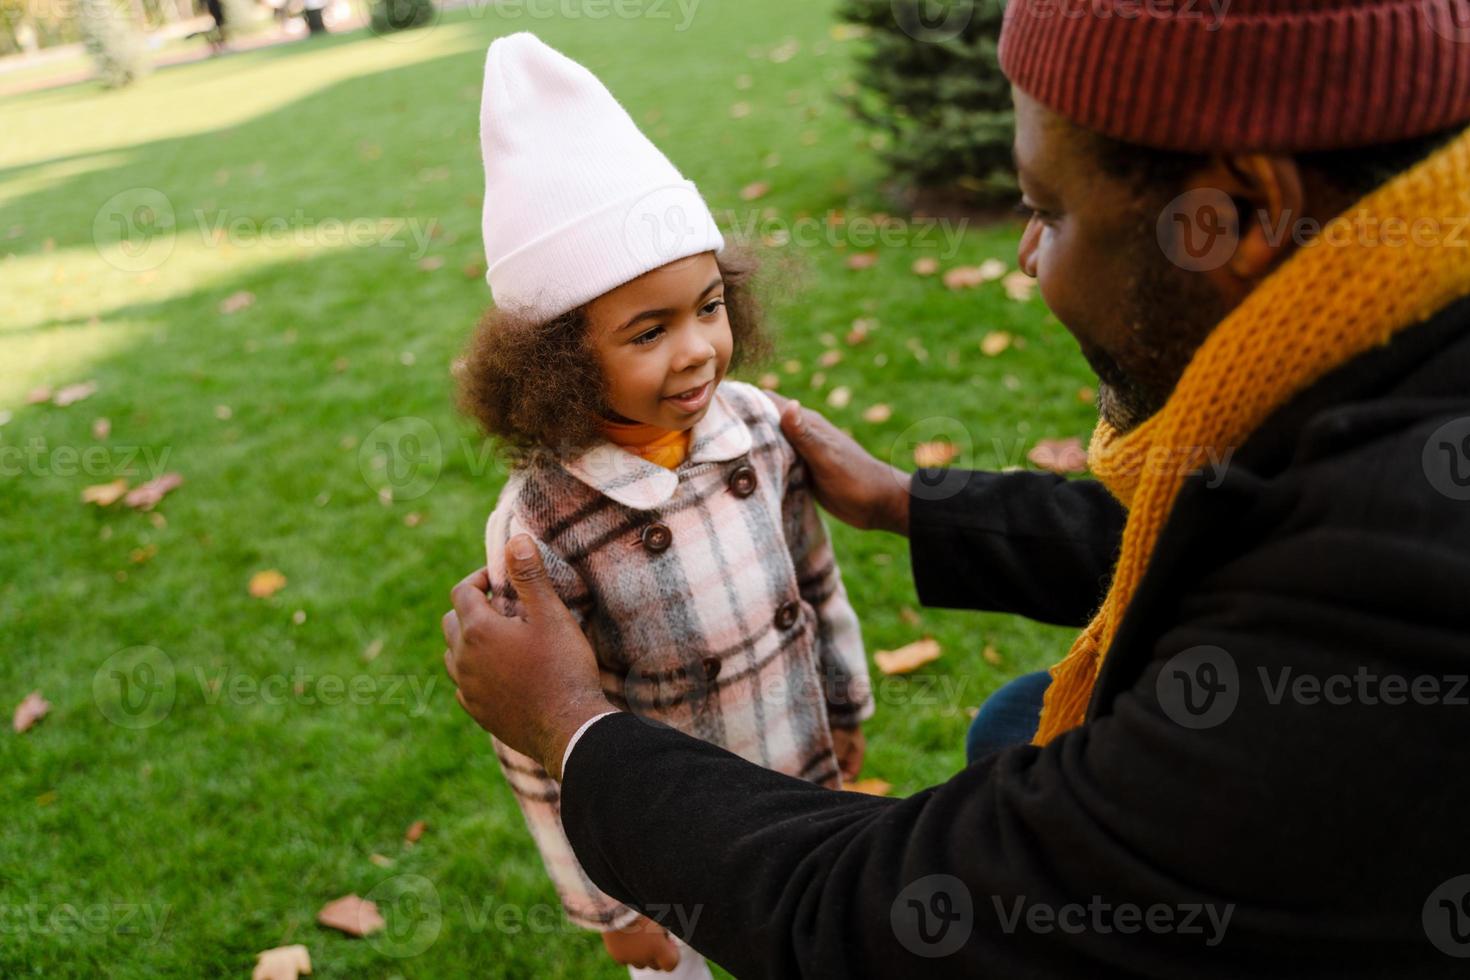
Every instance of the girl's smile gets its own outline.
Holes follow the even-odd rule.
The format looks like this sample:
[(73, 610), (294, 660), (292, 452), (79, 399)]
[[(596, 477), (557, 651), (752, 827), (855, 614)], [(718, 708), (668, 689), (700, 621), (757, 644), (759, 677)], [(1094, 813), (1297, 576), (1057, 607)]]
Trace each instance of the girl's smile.
[(693, 413), (704, 407), (707, 403), (714, 387), (713, 379), (699, 386), (674, 395), (666, 396), (667, 400), (671, 402), (683, 411)]

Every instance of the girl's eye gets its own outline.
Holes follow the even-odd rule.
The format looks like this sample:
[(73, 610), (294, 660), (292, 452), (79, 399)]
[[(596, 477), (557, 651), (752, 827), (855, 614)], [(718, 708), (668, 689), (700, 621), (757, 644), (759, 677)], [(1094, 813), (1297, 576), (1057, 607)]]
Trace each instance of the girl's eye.
[(712, 300), (699, 310), (699, 315), (702, 317), (712, 316), (720, 307), (725, 305), (725, 300), (721, 297)]
[(660, 335), (664, 328), (660, 326), (645, 332), (632, 340), (632, 343), (639, 345), (646, 345), (653, 342)]

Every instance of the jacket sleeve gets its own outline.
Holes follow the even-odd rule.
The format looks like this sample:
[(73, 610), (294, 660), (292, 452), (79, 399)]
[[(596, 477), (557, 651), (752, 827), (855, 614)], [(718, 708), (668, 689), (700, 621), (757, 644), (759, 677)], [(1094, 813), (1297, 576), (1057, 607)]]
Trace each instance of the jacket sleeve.
[(793, 461), (788, 470), (783, 505), (783, 525), (795, 570), (800, 595), (815, 611), (817, 622), (817, 653), (830, 726), (837, 728), (852, 728), (872, 717), (875, 708), (859, 620), (848, 598), (829, 535), (810, 492), (806, 466), (792, 453)]
[(925, 468), (912, 475), (910, 483), (910, 559), (918, 597), (925, 606), (1007, 612), (1048, 623), (1078, 627), (1085, 626), (1105, 596), (1127, 512), (1098, 481), (1069, 480), (1055, 474), (1021, 471), (1005, 473)]
[[(560, 785), (538, 763), (491, 736), (500, 767), (517, 800), (535, 844), (570, 921), (598, 932), (622, 927), (635, 919), (639, 913), (601, 891), (588, 877), (573, 852), (562, 825)], [(519, 616), (519, 604), (513, 586), (509, 584), (504, 556), (506, 542), (514, 535), (525, 531), (509, 505), (494, 512), (487, 527), (487, 566), (492, 587), (491, 606), (504, 615)], [(538, 539), (537, 543), (551, 583), (585, 632), (590, 613), (591, 597), (582, 579), (561, 557)]]
[[(1464, 709), (1408, 699), (1329, 698), (1327, 683), (1308, 696), (1291, 696), (1287, 681), (1341, 676), (1344, 690), (1365, 670), (1379, 677), (1464, 676), (1466, 553), (1452, 549), (1317, 533), (1262, 549), (1221, 569), (1183, 597), (1173, 623), (1138, 650), (1112, 650), (1139, 664), (1102, 716), (1040, 748), (1022, 744), (988, 755), (944, 783), (900, 800), (831, 791), (764, 769), (670, 729), (616, 714), (592, 724), (572, 751), (564, 778), (568, 835), (592, 877), (612, 894), (655, 913), (699, 950), (738, 976), (768, 978), (1157, 976), (1233, 977), (1454, 976), (1464, 968), (1426, 942), (1420, 911), (1435, 888), (1470, 864), (1463, 828), (1464, 787), (1445, 777), (1446, 752), (1419, 752), (1416, 747), (1456, 744)], [(1202, 655), (1219, 660), (1203, 677), (1226, 693), (1222, 711), (1200, 723), (1193, 694), (1174, 678)]]

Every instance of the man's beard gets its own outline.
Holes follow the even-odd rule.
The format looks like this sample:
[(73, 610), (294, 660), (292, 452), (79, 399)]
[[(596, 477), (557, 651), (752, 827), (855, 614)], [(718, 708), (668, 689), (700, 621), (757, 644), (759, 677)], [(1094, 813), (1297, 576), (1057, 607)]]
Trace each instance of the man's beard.
[(1157, 246), (1151, 226), (1132, 243), (1133, 265), (1140, 272), (1124, 291), (1124, 315), (1133, 335), (1127, 351), (1121, 353), (1127, 363), (1098, 348), (1083, 346), (1082, 354), (1099, 378), (1098, 403), (1100, 417), (1121, 433), (1130, 431), (1163, 408), (1195, 351), (1230, 309), (1202, 274), (1183, 270), (1167, 260)]

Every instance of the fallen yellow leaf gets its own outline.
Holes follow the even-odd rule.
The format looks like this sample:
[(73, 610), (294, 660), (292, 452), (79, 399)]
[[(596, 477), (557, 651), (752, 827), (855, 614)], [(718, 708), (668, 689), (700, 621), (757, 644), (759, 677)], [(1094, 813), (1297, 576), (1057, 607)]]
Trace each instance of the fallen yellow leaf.
[(376, 903), (361, 898), (355, 894), (348, 894), (325, 905), (318, 913), (317, 922), (355, 937), (362, 937), (384, 929), (386, 924), (379, 912)]
[(883, 673), (888, 675), (908, 673), (938, 658), (941, 654), (939, 643), (934, 639), (925, 637), (892, 651), (879, 651), (874, 654), (875, 663)]
[(891, 784), (884, 780), (877, 778), (868, 778), (845, 784), (843, 788), (847, 791), (877, 796), (887, 796), (891, 790)]
[(306, 946), (298, 944), (270, 949), (259, 953), (252, 974), (251, 980), (296, 980), (302, 974), (311, 975), (312, 969), (309, 954)]
[(921, 443), (914, 448), (914, 459), (917, 465), (923, 467), (938, 467), (945, 466), (957, 456), (958, 450), (952, 443), (941, 441)]
[(14, 713), (12, 723), (13, 730), (17, 733), (23, 733), (48, 714), (52, 705), (42, 697), (39, 691), (33, 691), (27, 695), (17, 707)]
[(83, 490), (81, 496), (82, 502), (95, 504), (102, 507), (107, 507), (123, 497), (128, 492), (128, 484), (126, 479), (120, 478), (108, 483), (89, 486)]
[(991, 331), (985, 335), (980, 344), (981, 351), (988, 357), (993, 357), (997, 356), (1011, 346), (1012, 335), (1005, 331)]
[(253, 597), (262, 599), (271, 597), (287, 585), (287, 578), (279, 571), (273, 569), (258, 572), (253, 575), (249, 583), (249, 594)]

